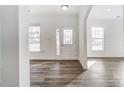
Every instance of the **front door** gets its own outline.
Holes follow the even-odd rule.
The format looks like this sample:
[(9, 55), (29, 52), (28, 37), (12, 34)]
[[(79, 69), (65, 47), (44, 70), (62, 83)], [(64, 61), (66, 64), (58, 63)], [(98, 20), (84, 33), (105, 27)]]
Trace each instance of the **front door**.
[(57, 58), (69, 60), (67, 59), (76, 59), (76, 41), (75, 38), (76, 40), (75, 36), (76, 38), (76, 33), (73, 32), (75, 32), (74, 29), (75, 28), (69, 27), (62, 27), (56, 30), (56, 52)]

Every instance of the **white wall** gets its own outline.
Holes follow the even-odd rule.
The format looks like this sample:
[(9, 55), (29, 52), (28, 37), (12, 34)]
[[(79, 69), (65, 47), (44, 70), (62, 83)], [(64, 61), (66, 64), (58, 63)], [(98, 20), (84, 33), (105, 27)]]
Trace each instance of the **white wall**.
[[(60, 27), (74, 27), (75, 31), (77, 36), (78, 30), (78, 17), (76, 16), (63, 15), (57, 16), (45, 16), (39, 15), (37, 16), (30, 16), (29, 23), (30, 24), (40, 24), (41, 28), (41, 52), (37, 53), (36, 51), (36, 53), (34, 52), (30, 53), (30, 58), (33, 59), (57, 59), (56, 56), (56, 29)], [(77, 45), (78, 47), (78, 42), (76, 45), (76, 46), (78, 49)], [(76, 35), (76, 39), (77, 39), (78, 35), (77, 37)]]
[(0, 20), (1, 30), (2, 34), (1, 32), (2, 39), (1, 43), (2, 61), (1, 60), (2, 64), (2, 85), (0, 86), (7, 86), (5, 87), (12, 86), (10, 87), (15, 86), (19, 86), (19, 47), (18, 30), (18, 6), (0, 6)]
[(0, 83), (0, 86), (9, 87), (24, 86), (22, 87), (29, 86), (30, 83), (28, 82), (30, 81), (29, 76), (29, 69), (30, 64), (29, 66), (28, 43), (28, 31), (26, 27), (25, 21), (26, 21), (25, 13), (28, 10), (24, 11), (26, 7), (24, 8), (25, 7), (13, 6), (14, 5), (8, 6), (8, 5), (6, 6), (0, 6), (0, 22), (1, 42), (0, 46), (1, 50), (1, 55), (2, 61), (0, 58), (0, 66), (2, 63), (2, 73), (0, 73), (0, 74), (2, 77), (2, 83)]
[(30, 86), (30, 67), (29, 58), (28, 39), (28, 19), (27, 14), (28, 16), (27, 7), (28, 6), (19, 6), (19, 86), (22, 87), (26, 87)]
[(87, 69), (87, 40), (86, 42), (87, 39), (86, 34), (87, 36), (86, 31), (86, 24), (87, 18), (92, 7), (93, 6), (89, 6), (85, 5), (87, 6), (82, 6), (81, 11), (80, 9), (79, 22), (79, 59), (84, 69)]
[[(124, 46), (123, 33), (123, 19), (102, 19), (104, 20), (100, 19), (102, 20), (98, 19), (89, 19), (87, 25), (87, 43), (88, 41), (87, 45), (88, 43), (87, 48), (87, 56), (90, 57), (124, 57), (124, 48), (123, 44)], [(104, 51), (92, 51), (91, 48), (91, 27), (93, 27), (94, 26), (99, 27), (103, 27), (104, 29)]]

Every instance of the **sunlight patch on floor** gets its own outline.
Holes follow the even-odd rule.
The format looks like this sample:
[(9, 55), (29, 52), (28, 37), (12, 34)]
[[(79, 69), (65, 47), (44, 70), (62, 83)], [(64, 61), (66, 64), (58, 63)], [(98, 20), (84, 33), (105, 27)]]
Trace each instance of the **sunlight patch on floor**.
[(88, 61), (87, 63), (89, 64), (87, 64), (88, 66), (89, 69), (94, 63), (95, 65), (96, 61)]

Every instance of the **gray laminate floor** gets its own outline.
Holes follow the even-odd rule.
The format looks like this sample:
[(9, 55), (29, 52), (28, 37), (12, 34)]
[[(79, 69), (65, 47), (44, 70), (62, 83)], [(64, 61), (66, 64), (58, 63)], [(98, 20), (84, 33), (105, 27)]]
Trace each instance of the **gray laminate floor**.
[(111, 59), (88, 59), (88, 65), (89, 69), (85, 71), (83, 71), (83, 69), (81, 65), (78, 61), (31, 61), (30, 74), (31, 86), (34, 87), (119, 87), (124, 86), (124, 59), (119, 59), (113, 58)]

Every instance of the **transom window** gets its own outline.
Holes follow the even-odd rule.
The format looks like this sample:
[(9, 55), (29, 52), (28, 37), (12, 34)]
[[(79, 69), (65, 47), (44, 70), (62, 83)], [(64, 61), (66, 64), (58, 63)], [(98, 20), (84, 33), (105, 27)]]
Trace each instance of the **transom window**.
[(91, 28), (92, 34), (91, 38), (92, 36), (92, 50), (95, 51), (99, 51), (104, 50), (104, 28), (100, 27), (93, 27)]
[(29, 51), (32, 52), (39, 52), (40, 50), (40, 25), (32, 25), (34, 26), (30, 26), (29, 29)]

